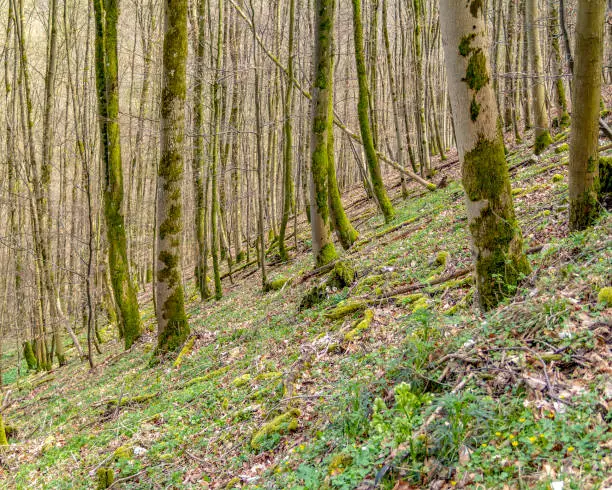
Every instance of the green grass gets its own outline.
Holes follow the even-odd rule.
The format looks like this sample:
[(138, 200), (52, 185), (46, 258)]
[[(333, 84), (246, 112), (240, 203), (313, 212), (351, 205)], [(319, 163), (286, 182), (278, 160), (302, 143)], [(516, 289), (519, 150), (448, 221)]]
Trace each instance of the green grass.
[[(426, 291), (420, 309), (408, 300), (373, 305), (374, 322), (353, 343), (342, 340), (360, 314), (332, 322), (323, 314), (344, 299), (359, 296), (370, 298), (409, 283), (423, 282), (471, 264), (461, 185), (457, 182), (419, 198), (396, 202), (397, 218), (386, 226), (376, 214), (360, 225), (361, 238), (381, 235), (348, 253), (359, 275), (355, 286), (329, 292), (327, 300), (313, 308), (297, 311), (303, 293), (320, 278), (262, 295), (257, 274), (229, 289), (222, 301), (198, 304), (196, 290), (188, 290), (190, 325), (197, 339), (178, 370), (171, 363), (149, 367), (154, 336), (151, 332), (129, 352), (122, 352), (118, 339), (106, 341), (94, 372), (74, 359), (50, 381), (36, 386), (48, 374), (32, 374), (16, 379), (16, 368), (3, 372), (17, 402), (5, 413), (6, 422), (19, 429), (0, 466), (0, 485), (9, 488), (94, 488), (95, 467), (110, 466), (126, 488), (201, 488), (205, 481), (218, 488), (237, 481), (248, 488), (351, 489), (369, 481), (389, 490), (400, 480), (426, 488), (432, 481), (480, 483), (487, 488), (547, 488), (552, 480), (564, 480), (568, 488), (597, 488), (609, 471), (610, 422), (606, 398), (605, 325), (609, 329), (609, 310), (597, 302), (598, 291), (612, 282), (612, 217), (606, 213), (590, 231), (566, 236), (567, 184), (551, 178), (563, 168), (552, 164), (563, 156), (550, 151), (535, 165), (525, 167), (514, 176), (513, 187), (533, 190), (514, 198), (527, 245), (550, 243), (550, 247), (530, 257), (534, 272), (504, 305), (482, 317), (473, 305), (473, 287), (468, 281)], [(270, 433), (258, 449), (251, 447), (252, 434), (292, 406), (301, 411), (296, 432)], [(296, 277), (312, 267), (310, 254), (304, 252), (270, 276)], [(109, 399), (126, 399), (154, 393), (151, 399), (125, 406), (108, 405)], [(507, 155), (511, 166), (525, 156), (519, 151)], [(446, 265), (434, 263), (440, 251), (449, 253)], [(409, 220), (414, 222), (389, 234), (381, 233)], [(288, 378), (293, 378), (291, 399), (284, 390)], [(2, 359), (9, 365), (16, 352), (9, 350)], [(392, 241), (392, 237), (412, 229), (409, 237)], [(152, 307), (147, 304), (143, 316), (153, 319)], [(121, 446), (135, 449), (116, 455), (115, 450)], [(301, 230), (300, 242), (307, 242), (307, 231)]]

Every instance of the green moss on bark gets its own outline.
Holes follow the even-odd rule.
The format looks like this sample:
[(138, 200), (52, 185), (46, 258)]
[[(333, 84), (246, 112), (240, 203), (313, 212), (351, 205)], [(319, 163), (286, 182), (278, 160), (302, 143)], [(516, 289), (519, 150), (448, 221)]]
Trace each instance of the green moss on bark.
[(338, 256), (333, 243), (330, 242), (324, 245), (321, 249), (319, 253), (315, 258), (316, 264), (318, 268), (329, 263), (336, 259)]
[(480, 137), (474, 149), (464, 155), (463, 183), (468, 199), (472, 202), (470, 206), (478, 205), (479, 210), (478, 215), (471, 217), (469, 224), (472, 238), (476, 272), (476, 280), (481, 308), (487, 310), (495, 306), (505, 297), (514, 293), (516, 286), (521, 278), (530, 272), (528, 261), (522, 250), (522, 236), (515, 217), (512, 203), (510, 183), (505, 158), (503, 145), (500, 136), (493, 141)]
[(367, 301), (348, 301), (350, 302), (338, 304), (334, 309), (329, 312), (325, 314), (326, 318), (333, 320), (337, 320), (343, 318), (348, 315), (356, 312), (364, 310), (367, 306)]
[(470, 12), (472, 16), (472, 17), (476, 18), (478, 15), (478, 10), (483, 11), (483, 0), (472, 0), (470, 4)]
[(32, 344), (28, 341), (23, 342), (23, 350), (24, 358), (27, 364), (28, 370), (32, 371), (36, 370), (37, 363), (36, 358), (33, 351)]
[(553, 140), (548, 130), (544, 130), (542, 133), (537, 136), (535, 141), (534, 148), (534, 153), (537, 155), (541, 154), (550, 144), (552, 144)]
[(354, 267), (348, 261), (339, 261), (334, 266), (326, 282), (329, 287), (340, 289), (351, 285), (355, 281), (356, 275)]
[(358, 238), (358, 233), (352, 225), (343, 207), (337, 181), (336, 174), (334, 150), (333, 119), (333, 104), (330, 104), (330, 109), (328, 123), (328, 191), (329, 205), (331, 212), (331, 220), (333, 227), (342, 246), (345, 250), (350, 248)]
[(3, 419), (2, 413), (0, 413), (0, 446), (7, 446), (8, 442)]
[(599, 176), (600, 188), (599, 192), (601, 196), (607, 194), (612, 193), (612, 156), (606, 157), (599, 157)]
[(597, 185), (592, 188), (575, 197), (571, 200), (569, 221), (571, 230), (583, 230), (590, 226), (595, 222), (599, 215), (599, 209), (598, 194), (597, 190), (599, 186)]
[(354, 44), (358, 83), (358, 104), (357, 109), (360, 128), (366, 159), (374, 193), (380, 209), (386, 222), (391, 221), (395, 216), (395, 212), (386, 192), (374, 143), (369, 116), (369, 91), (367, 79), (365, 60), (363, 49), (363, 29), (361, 15), (361, 0), (352, 0), (353, 9)]
[(508, 187), (508, 193), (510, 188), (509, 178), (505, 161), (504, 147), (499, 138), (492, 141), (481, 137), (472, 151), (465, 154), (462, 180), (465, 191), (470, 200), (475, 201), (486, 199), (497, 196)]
[(369, 328), (374, 315), (373, 311), (370, 309), (365, 310), (363, 318), (357, 322), (353, 328), (348, 332), (344, 336), (344, 342), (351, 342), (357, 339), (361, 334), (361, 333)]
[(469, 87), (471, 89), (477, 92), (489, 83), (489, 77), (486, 66), (486, 57), (480, 48), (475, 49), (469, 60), (466, 72), (465, 81)]

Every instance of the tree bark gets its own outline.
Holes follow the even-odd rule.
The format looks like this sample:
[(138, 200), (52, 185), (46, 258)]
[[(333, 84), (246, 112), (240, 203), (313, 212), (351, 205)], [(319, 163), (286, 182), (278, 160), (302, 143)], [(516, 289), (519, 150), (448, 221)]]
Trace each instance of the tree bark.
[(187, 0), (164, 0), (164, 25), (161, 114), (161, 155), (158, 172), (156, 235), (157, 245), (157, 261), (156, 314), (158, 325), (158, 343), (156, 353), (160, 355), (177, 350), (184, 342), (190, 331), (184, 308), (184, 295), (181, 276), (180, 242), (182, 229), (182, 200), (181, 191), (183, 171), (184, 125), (184, 107), (186, 95), (187, 29)]
[(540, 19), (538, 11), (538, 0), (526, 0), (526, 15), (527, 21), (525, 27), (527, 30), (530, 55), (533, 78), (532, 88), (533, 92), (533, 104), (535, 131), (534, 151), (536, 155), (540, 154), (553, 142), (549, 130), (549, 122), (546, 104), (546, 96), (543, 64), (540, 45), (539, 26)]
[(569, 181), (570, 209), (569, 224), (571, 230), (581, 230), (593, 223), (599, 213), (598, 195), (599, 185), (598, 139), (599, 131), (599, 109), (603, 47), (603, 28), (605, 12), (605, 0), (579, 0), (576, 30), (574, 75), (570, 142)]
[(108, 257), (114, 296), (120, 315), (121, 329), (127, 350), (141, 336), (142, 329), (136, 292), (129, 270), (125, 224), (123, 213), (123, 174), (120, 142), (119, 115), (119, 95), (117, 41), (118, 0), (94, 0), (94, 12), (96, 31), (95, 36), (96, 82), (98, 97), (98, 111), (100, 130), (100, 144), (104, 169), (104, 211), (108, 244)]
[[(316, 0), (315, 5), (316, 12), (315, 21), (314, 75), (311, 145), (310, 204), (313, 252), (315, 261), (315, 267), (320, 267), (334, 260), (338, 256), (330, 236), (330, 217), (328, 201), (328, 171), (329, 161), (328, 157), (329, 131), (328, 119), (332, 100), (332, 47), (335, 0)], [(367, 101), (365, 109), (367, 112)]]
[(352, 0), (353, 12), (354, 46), (359, 90), (357, 108), (363, 144), (366, 158), (374, 192), (380, 209), (386, 222), (390, 221), (395, 217), (395, 212), (386, 192), (376, 150), (373, 139), (369, 117), (369, 105), (368, 86), (363, 48), (363, 31), (361, 9), (361, 0)]
[(451, 0), (440, 0), (440, 16), (449, 86), (459, 154), (462, 165), (462, 180), (466, 195), (466, 204), (475, 268), (475, 277), (480, 307), (487, 310), (497, 305), (502, 298), (513, 293), (519, 280), (531, 270), (523, 250), (522, 236), (514, 212), (509, 175), (505, 158), (501, 130), (498, 124), (498, 112), (489, 74), (490, 66), (488, 59), (490, 41), (486, 32), (482, 2), (474, 0), (470, 3)]

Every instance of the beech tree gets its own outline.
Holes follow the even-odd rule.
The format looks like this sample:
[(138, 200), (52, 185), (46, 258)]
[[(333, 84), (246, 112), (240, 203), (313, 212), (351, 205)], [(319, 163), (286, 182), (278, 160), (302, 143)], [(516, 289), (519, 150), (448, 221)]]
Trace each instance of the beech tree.
[(549, 130), (549, 121), (546, 103), (546, 93), (543, 64), (540, 42), (539, 29), (539, 25), (540, 19), (538, 5), (538, 0), (526, 0), (526, 17), (527, 21), (525, 27), (528, 39), (531, 65), (533, 76), (532, 88), (533, 92), (533, 104), (535, 131), (534, 153), (537, 155), (541, 153), (553, 142)]
[(319, 267), (332, 261), (338, 256), (330, 236), (331, 228), (330, 215), (328, 201), (328, 177), (329, 167), (328, 150), (330, 126), (329, 122), (332, 99), (332, 55), (335, 0), (315, 0), (315, 35), (313, 86), (313, 97), (311, 145), (310, 200), (310, 210), (312, 234), (312, 242), (315, 265)]
[(371, 126), (369, 112), (369, 106), (368, 85), (366, 71), (365, 59), (363, 51), (363, 32), (361, 8), (361, 0), (352, 0), (353, 10), (353, 23), (355, 58), (358, 81), (358, 105), (357, 109), (362, 140), (370, 177), (372, 182), (372, 187), (379, 207), (386, 221), (390, 221), (394, 218), (395, 214), (391, 203), (386, 192), (382, 178), (381, 171), (375, 146)]
[(569, 189), (570, 201), (569, 224), (571, 230), (582, 230), (591, 224), (599, 214), (598, 194), (599, 190), (599, 163), (598, 159), (599, 111), (603, 49), (603, 30), (605, 11), (605, 0), (579, 0), (576, 30), (573, 84), (569, 170)]
[(457, 2), (453, 0), (440, 0), (440, 18), (451, 102), (459, 154), (462, 165), (462, 181), (466, 196), (466, 207), (471, 238), (476, 282), (479, 304), (484, 311), (497, 305), (502, 298), (513, 292), (514, 288), (523, 276), (529, 273), (530, 268), (523, 250), (522, 236), (514, 212), (510, 182), (505, 156), (501, 131), (498, 124), (498, 113), (490, 76), (491, 71), (488, 57), (490, 41), (486, 31), (483, 4), (478, 0), (467, 2)]
[(119, 90), (117, 44), (118, 0), (101, 1), (94, 0), (94, 8), (96, 28), (95, 32), (96, 82), (97, 86), (100, 142), (104, 172), (104, 210), (108, 243), (109, 265), (114, 296), (119, 312), (119, 329), (125, 341), (125, 348), (128, 349), (141, 335), (141, 324), (136, 291), (130, 273), (127, 252), (127, 242), (125, 224), (123, 213), (123, 176), (120, 141), (119, 117)]
[(158, 168), (157, 211), (156, 221), (157, 259), (156, 315), (158, 327), (157, 334), (157, 353), (161, 355), (179, 348), (188, 336), (190, 330), (185, 312), (181, 265), (182, 193), (184, 133), (184, 115), (186, 92), (187, 29), (187, 0), (164, 0), (164, 22), (161, 120), (161, 157)]

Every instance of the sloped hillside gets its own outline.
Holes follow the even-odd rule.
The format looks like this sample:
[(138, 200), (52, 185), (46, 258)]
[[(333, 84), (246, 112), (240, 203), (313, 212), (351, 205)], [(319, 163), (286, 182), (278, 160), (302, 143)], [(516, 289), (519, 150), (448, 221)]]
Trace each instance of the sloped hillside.
[(307, 227), (303, 225), (291, 263), (272, 266), (270, 274), (277, 289), (263, 295), (254, 265), (234, 274), (222, 301), (201, 304), (191, 289), (190, 318), (193, 334), (176, 362), (150, 366), (154, 323), (150, 302), (144, 314), (150, 330), (146, 338), (124, 353), (111, 325), (106, 330), (107, 340), (93, 372), (73, 357), (67, 367), (21, 378), (10, 387), (13, 402), (4, 414), (10, 428), (10, 446), (0, 453), (0, 486), (7, 488), (94, 488), (102, 481), (114, 488), (207, 488), (328, 489), (497, 488), (551, 488), (552, 482), (564, 482), (564, 488), (599, 488), (612, 486), (611, 379), (612, 217), (605, 212), (596, 226), (586, 232), (567, 236), (567, 148), (562, 137), (539, 161), (530, 160), (528, 148), (516, 148), (508, 155), (517, 210), (533, 269), (511, 300), (483, 317), (474, 306), (468, 238), (456, 157), (451, 156), (442, 173), (447, 185), (432, 193), (411, 186), (411, 197), (403, 200), (396, 194), (397, 218), (386, 226), (358, 188), (343, 197), (362, 238), (331, 273), (312, 274)]

